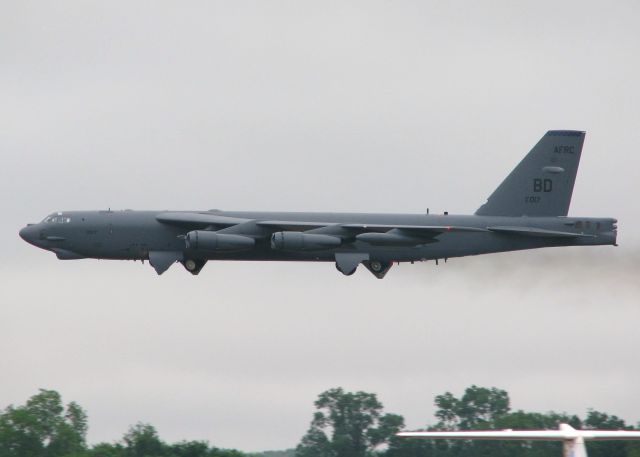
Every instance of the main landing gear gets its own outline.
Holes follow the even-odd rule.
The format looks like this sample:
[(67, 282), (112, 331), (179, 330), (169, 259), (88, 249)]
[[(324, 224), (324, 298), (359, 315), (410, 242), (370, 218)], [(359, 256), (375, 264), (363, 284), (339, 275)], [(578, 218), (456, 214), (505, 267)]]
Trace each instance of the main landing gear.
[(370, 260), (368, 253), (336, 253), (336, 269), (347, 276), (352, 275), (356, 270), (359, 264), (361, 263), (375, 276), (379, 279), (382, 279), (390, 269), (392, 265), (391, 261)]
[(393, 262), (388, 261), (370, 260), (368, 261), (364, 261), (363, 264), (371, 273), (379, 279), (384, 278), (387, 273), (391, 268), (393, 264)]
[(194, 275), (198, 275), (207, 262), (207, 260), (197, 259), (187, 259), (180, 262), (184, 267), (189, 272)]

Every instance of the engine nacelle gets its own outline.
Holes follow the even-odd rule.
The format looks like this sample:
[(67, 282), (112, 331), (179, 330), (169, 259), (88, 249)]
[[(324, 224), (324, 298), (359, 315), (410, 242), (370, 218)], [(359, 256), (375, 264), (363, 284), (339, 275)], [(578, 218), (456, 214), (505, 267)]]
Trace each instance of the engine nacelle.
[(342, 242), (341, 238), (335, 236), (320, 234), (308, 234), (301, 232), (277, 232), (272, 234), (271, 241), (271, 247), (275, 250), (321, 250), (334, 248), (340, 246)]
[(221, 234), (210, 231), (192, 231), (187, 233), (185, 239), (187, 249), (206, 251), (241, 250), (250, 249), (254, 247), (256, 241), (252, 238), (247, 236), (232, 234)]

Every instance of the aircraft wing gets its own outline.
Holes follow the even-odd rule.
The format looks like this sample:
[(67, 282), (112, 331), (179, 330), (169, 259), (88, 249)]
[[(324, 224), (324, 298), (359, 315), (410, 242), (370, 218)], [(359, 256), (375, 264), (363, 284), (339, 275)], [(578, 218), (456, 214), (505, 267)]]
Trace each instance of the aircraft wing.
[(311, 230), (324, 227), (328, 227), (332, 226), (339, 227), (341, 225), (334, 222), (315, 222), (295, 221), (273, 220), (268, 220), (266, 221), (261, 221), (257, 222), (257, 226), (282, 230), (295, 231), (302, 231)]
[(262, 221), (256, 222), (259, 226), (283, 230), (302, 231), (320, 229), (326, 229), (323, 233), (328, 233), (332, 231), (352, 234), (353, 236), (364, 233), (386, 233), (392, 231), (401, 231), (406, 235), (429, 238), (436, 236), (442, 233), (454, 231), (463, 231), (486, 232), (487, 230), (473, 227), (451, 226), (438, 226), (406, 225), (350, 223), (344, 224), (331, 222), (280, 221), (272, 220), (270, 221)]
[(333, 236), (339, 238), (344, 242), (358, 241), (379, 246), (412, 246), (436, 242), (439, 235), (450, 232), (489, 232), (484, 228), (449, 225), (444, 226), (422, 225), (406, 225), (326, 222), (322, 221), (268, 220), (259, 220), (226, 216), (209, 212), (165, 212), (157, 215), (156, 219), (160, 222), (185, 228), (213, 230), (220, 232), (231, 231), (239, 233), (233, 226), (247, 224), (248, 235), (266, 238), (279, 231), (307, 232), (311, 235), (320, 234)]
[(355, 231), (384, 233), (394, 229), (417, 233), (417, 232), (430, 233), (436, 235), (442, 233), (455, 231), (458, 232), (486, 232), (486, 229), (473, 227), (459, 226), (433, 226), (411, 225), (399, 225), (377, 224), (344, 224), (341, 227)]
[(431, 432), (400, 432), (396, 436), (430, 439), (467, 440), (519, 440), (534, 441), (538, 440), (547, 441), (552, 441), (556, 440), (561, 441), (566, 439), (566, 433), (558, 430), (534, 430), (524, 431), (503, 430), (499, 431), (475, 431), (453, 432)]
[[(384, 233), (394, 230), (421, 237), (434, 237), (442, 233), (451, 232), (485, 232), (489, 231), (514, 235), (538, 237), (594, 237), (594, 235), (549, 230), (532, 227), (511, 226), (493, 226), (486, 229), (482, 228), (462, 226), (434, 226), (412, 225), (375, 224), (353, 223), (343, 224), (331, 222), (291, 221), (281, 220), (269, 220), (265, 221), (257, 221), (256, 225), (270, 229), (279, 230), (302, 231), (333, 227), (337, 230), (347, 230), (355, 234), (364, 233)], [(252, 219), (231, 217), (205, 212), (164, 212), (157, 215), (156, 219), (160, 222), (172, 225), (191, 228), (204, 228), (212, 226), (220, 228), (242, 224), (250, 221)]]
[(171, 225), (192, 228), (203, 228), (211, 226), (222, 227), (227, 227), (244, 223), (250, 221), (250, 219), (236, 218), (209, 213), (191, 212), (164, 212), (157, 215), (156, 219), (160, 222)]
[[(304, 231), (325, 228), (347, 231), (354, 234), (369, 232), (384, 233), (394, 230), (400, 230), (406, 233), (410, 233), (415, 236), (435, 236), (442, 233), (455, 231), (476, 232), (486, 232), (487, 229), (459, 226), (434, 226), (412, 225), (374, 224), (353, 223), (343, 224), (334, 222), (271, 220), (262, 221), (258, 220), (255, 225), (274, 230)], [(156, 219), (160, 222), (172, 225), (191, 228), (203, 228), (211, 226), (223, 228), (250, 222), (253, 219), (232, 217), (204, 212), (164, 212), (157, 215)]]
[[(173, 225), (190, 228), (203, 228), (211, 226), (220, 227), (228, 227), (249, 222), (253, 220), (248, 218), (239, 218), (220, 215), (207, 212), (164, 212), (157, 215), (156, 219), (160, 222)], [(257, 221), (256, 225), (263, 227), (281, 230), (302, 231), (339, 224), (327, 222), (283, 221), (285, 220), (268, 220), (266, 221)]]
[(585, 439), (598, 441), (621, 440), (632, 440), (636, 441), (640, 440), (640, 431), (636, 431), (616, 430), (612, 431), (606, 430), (593, 430), (591, 431), (586, 431)]
[(532, 227), (520, 227), (496, 226), (494, 227), (488, 227), (488, 230), (495, 232), (515, 235), (537, 237), (574, 238), (583, 237), (592, 238), (596, 235), (585, 234), (572, 232), (568, 232), (549, 230)]
[(614, 430), (577, 430), (567, 424), (560, 424), (559, 430), (497, 430), (475, 431), (430, 431), (400, 432), (396, 436), (430, 439), (467, 440), (513, 440), (536, 441), (573, 441), (579, 438), (583, 440), (640, 440), (640, 431)]

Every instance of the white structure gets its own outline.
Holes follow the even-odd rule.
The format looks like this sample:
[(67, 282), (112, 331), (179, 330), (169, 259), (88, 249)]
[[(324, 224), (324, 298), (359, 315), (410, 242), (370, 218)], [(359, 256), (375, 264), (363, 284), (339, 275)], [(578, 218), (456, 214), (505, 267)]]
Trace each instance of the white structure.
[(485, 431), (464, 431), (442, 432), (437, 431), (421, 432), (400, 432), (396, 436), (413, 438), (459, 440), (510, 440), (533, 441), (560, 441), (564, 443), (563, 453), (564, 457), (587, 457), (585, 441), (596, 440), (600, 441), (609, 440), (640, 440), (640, 431), (606, 430), (577, 430), (567, 424), (560, 424), (559, 430), (533, 430), (517, 431), (513, 430)]

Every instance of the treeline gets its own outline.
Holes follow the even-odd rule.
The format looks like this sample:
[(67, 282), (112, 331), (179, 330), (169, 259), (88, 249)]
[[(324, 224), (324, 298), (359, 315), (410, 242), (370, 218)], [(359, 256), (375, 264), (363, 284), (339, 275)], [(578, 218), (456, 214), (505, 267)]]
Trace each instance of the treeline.
[(205, 441), (184, 441), (169, 445), (160, 439), (155, 428), (148, 424), (139, 423), (130, 427), (118, 443), (101, 443), (91, 446), (86, 445), (86, 437), (88, 426), (87, 414), (77, 403), (71, 402), (65, 407), (59, 394), (51, 390), (40, 390), (40, 392), (29, 399), (25, 405), (17, 407), (9, 406), (0, 415), (0, 457), (250, 457), (240, 451), (220, 449), (211, 446)]
[[(554, 442), (452, 441), (399, 438), (394, 435), (405, 427), (403, 416), (385, 413), (375, 394), (363, 392), (346, 392), (339, 388), (323, 392), (315, 403), (316, 410), (309, 429), (296, 449), (296, 457), (362, 457), (374, 455), (381, 457), (556, 457), (562, 456), (562, 443)], [(508, 392), (499, 389), (470, 386), (459, 398), (448, 392), (435, 398), (437, 423), (423, 430), (557, 429), (560, 423), (567, 423), (577, 429), (634, 429), (618, 417), (591, 409), (585, 418), (556, 412), (538, 413), (511, 410)], [(590, 457), (640, 457), (640, 444), (636, 442), (610, 442), (589, 442), (587, 446)]]
[[(265, 452), (260, 454), (248, 454), (237, 450), (219, 449), (204, 441), (184, 441), (172, 444), (164, 442), (152, 425), (139, 423), (132, 426), (118, 442), (90, 445), (86, 443), (88, 421), (86, 412), (75, 402), (64, 405), (59, 394), (51, 390), (42, 390), (31, 398), (22, 406), (9, 406), (0, 413), (0, 457), (466, 457), (558, 457), (562, 454), (561, 443), (545, 442), (497, 442), (433, 441), (399, 438), (394, 435), (405, 427), (403, 416), (386, 412), (375, 394), (364, 392), (347, 392), (338, 387), (322, 393), (315, 402), (316, 409), (309, 428), (295, 450)], [(585, 418), (561, 413), (534, 413), (522, 411), (511, 411), (508, 394), (505, 390), (470, 386), (459, 399), (449, 392), (435, 398), (437, 424), (424, 429), (533, 429), (556, 428), (559, 423), (568, 423), (576, 428), (591, 429), (634, 429), (618, 417), (591, 410)], [(590, 457), (640, 457), (640, 444), (623, 442), (599, 442), (587, 444)]]

